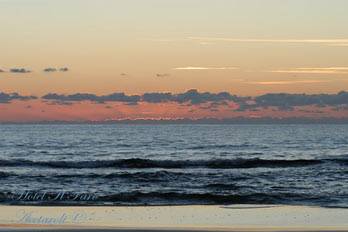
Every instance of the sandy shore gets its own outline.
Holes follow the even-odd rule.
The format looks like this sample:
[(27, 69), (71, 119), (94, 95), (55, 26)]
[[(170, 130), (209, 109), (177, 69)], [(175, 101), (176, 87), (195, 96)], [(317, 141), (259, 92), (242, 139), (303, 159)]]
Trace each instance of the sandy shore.
[(244, 205), (235, 205), (231, 206), (173, 206), (151, 207), (36, 207), (14, 206), (0, 206), (0, 231), (87, 231), (88, 228), (91, 231), (152, 231), (156, 230), (163, 231), (262, 231), (348, 231), (348, 209), (339, 209), (312, 207), (290, 206)]

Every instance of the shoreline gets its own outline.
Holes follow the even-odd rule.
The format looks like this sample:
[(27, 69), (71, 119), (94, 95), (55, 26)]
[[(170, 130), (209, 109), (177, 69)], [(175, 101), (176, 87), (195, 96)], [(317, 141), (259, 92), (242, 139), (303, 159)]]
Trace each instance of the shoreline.
[(192, 204), (146, 204), (148, 205), (142, 204), (135, 205), (129, 204), (114, 204), (116, 205), (110, 204), (63, 204), (65, 203), (59, 204), (17, 204), (7, 203), (2, 202), (0, 205), (0, 209), (3, 207), (31, 207), (35, 208), (36, 207), (41, 208), (39, 207), (66, 208), (72, 207), (75, 208), (87, 208), (91, 207), (102, 208), (104, 207), (107, 208), (111, 207), (116, 208), (131, 208), (156, 207), (160, 208), (161, 207), (198, 207), (196, 206), (204, 207), (209, 206), (207, 207), (215, 206), (215, 207), (239, 209), (253, 209), (263, 208), (286, 207), (297, 207), (310, 208), (333, 209), (348, 209), (348, 206), (331, 206), (319, 205), (289, 204), (259, 204), (255, 203), (245, 204), (242, 203), (234, 204)]
[(301, 206), (267, 205), (228, 205), (224, 206), (216, 205), (193, 205), (189, 206), (93, 206), (73, 207), (61, 206), (57, 207), (47, 206), (0, 206), (0, 231), (93, 231), (211, 231), (331, 231), (348, 231), (348, 209), (340, 208), (328, 208)]

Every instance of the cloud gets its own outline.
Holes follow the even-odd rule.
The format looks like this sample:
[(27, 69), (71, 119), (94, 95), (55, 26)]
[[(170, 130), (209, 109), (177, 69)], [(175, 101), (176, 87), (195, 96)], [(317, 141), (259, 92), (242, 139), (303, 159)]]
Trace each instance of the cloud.
[(193, 105), (205, 103), (210, 102), (215, 102), (215, 103), (227, 101), (234, 101), (238, 102), (240, 98), (227, 92), (214, 93), (206, 92), (199, 92), (195, 89), (191, 89), (184, 93), (175, 94), (169, 93), (147, 93), (143, 94), (141, 100), (145, 102), (151, 103), (174, 102), (181, 104), (185, 103), (189, 103)]
[(244, 110), (250, 109), (261, 108), (276, 107), (281, 110), (291, 110), (295, 107), (315, 105), (316, 106), (323, 107), (328, 106), (333, 107), (344, 106), (348, 106), (348, 92), (343, 91), (336, 94), (315, 94), (311, 95), (303, 94), (298, 94), (276, 93), (272, 93), (259, 96), (254, 98), (252, 103), (249, 104), (245, 103), (240, 108)]
[(157, 72), (156, 77), (168, 77), (171, 75), (167, 73), (158, 73)]
[(199, 104), (207, 102), (216, 102), (228, 100), (231, 101), (236, 100), (239, 98), (236, 96), (234, 96), (227, 92), (214, 93), (206, 92), (201, 93), (199, 92), (195, 89), (191, 89), (185, 93), (175, 95), (174, 98), (176, 102), (181, 103), (189, 102), (192, 104)]
[(65, 67), (61, 67), (63, 68), (59, 68), (59, 72), (68, 72), (69, 70), (69, 68)]
[(268, 72), (275, 73), (280, 73), (299, 74), (348, 74), (348, 67), (320, 67), (318, 68), (298, 68), (287, 70), (272, 70)]
[(338, 47), (348, 47), (348, 38), (343, 38), (325, 39), (321, 38), (315, 39), (317, 38), (311, 39), (273, 39), (251, 38), (241, 38), (219, 37), (206, 37), (193, 36), (180, 39), (147, 39), (145, 40), (156, 42), (178, 42), (197, 41), (201, 45), (209, 45), (216, 44), (216, 42), (220, 42), (243, 43), (269, 43), (274, 44), (278, 43), (289, 44), (314, 44)]
[(19, 100), (23, 101), (28, 100), (33, 100), (38, 98), (34, 96), (24, 96), (20, 95), (17, 93), (11, 93), (7, 94), (7, 93), (0, 92), (0, 103), (9, 103), (14, 100)]
[(205, 103), (211, 103), (212, 106), (225, 105), (229, 102), (234, 102), (242, 105), (247, 108), (268, 107), (279, 107), (283, 109), (296, 106), (318, 105), (319, 106), (331, 106), (348, 105), (348, 92), (343, 91), (337, 94), (316, 94), (312, 95), (302, 94), (272, 93), (254, 97), (241, 97), (225, 92), (216, 93), (204, 92), (200, 92), (195, 89), (191, 89), (183, 93), (174, 94), (169, 92), (165, 93), (154, 92), (152, 93), (145, 93), (142, 95), (127, 95), (123, 93), (115, 93), (107, 95), (98, 96), (93, 94), (82, 94), (80, 93), (69, 95), (49, 94), (42, 97), (43, 99), (67, 102), (92, 101), (97, 103), (112, 102), (122, 102), (130, 104), (133, 104), (141, 102), (154, 103), (175, 102), (180, 104), (187, 103), (193, 105), (197, 105)]
[(332, 82), (328, 80), (299, 80), (297, 81), (269, 81), (251, 82), (246, 82), (250, 84), (267, 85), (281, 85), (298, 84), (308, 84), (319, 83), (323, 83)]
[(249, 38), (238, 38), (218, 37), (188, 37), (187, 39), (191, 40), (210, 42), (238, 42), (259, 43), (282, 43), (297, 44), (301, 43), (304, 44), (348, 44), (348, 38), (346, 39), (269, 39)]
[(134, 95), (128, 96), (123, 93), (115, 93), (108, 95), (96, 96), (98, 95), (93, 94), (83, 93), (79, 93), (68, 95), (63, 95), (54, 93), (50, 93), (42, 97), (42, 99), (47, 100), (51, 100), (65, 103), (68, 102), (73, 102), (90, 101), (99, 103), (110, 102), (137, 102), (140, 100), (140, 96), (136, 95)]
[(191, 89), (184, 93), (175, 94), (169, 93), (145, 93), (142, 95), (127, 95), (123, 93), (116, 93), (105, 95), (98, 96), (94, 94), (82, 93), (78, 93), (69, 95), (65, 95), (53, 93), (48, 94), (42, 97), (43, 100), (53, 101), (57, 103), (77, 102), (88, 101), (99, 103), (112, 102), (123, 102), (132, 105), (136, 104), (140, 102), (152, 103), (175, 102), (180, 104), (187, 103), (194, 105), (209, 102), (214, 102), (233, 101), (238, 102), (244, 98), (240, 98), (227, 92), (214, 93), (206, 92), (199, 92), (195, 89)]
[[(66, 72), (70, 70), (66, 67), (58, 68), (50, 67), (46, 67), (48, 68), (44, 68), (42, 71), (47, 73), (54, 72)], [(15, 67), (17, 68), (12, 68), (8, 71), (11, 73), (17, 73), (21, 74), (26, 73), (31, 73), (32, 71), (28, 69), (24, 68), (19, 68)], [(0, 73), (5, 71), (4, 69), (0, 69)]]
[(12, 73), (21, 73), (19, 74), (25, 73), (29, 73), (32, 71), (25, 68), (11, 68), (10, 71)]
[(57, 69), (56, 68), (52, 68), (51, 67), (43, 69), (43, 72), (57, 72)]
[[(186, 107), (193, 106), (197, 106), (203, 109), (212, 109), (213, 111), (220, 110), (220, 107), (228, 108), (232, 104), (234, 106), (239, 105), (238, 109), (233, 111), (258, 111), (267, 108), (271, 108), (275, 110), (287, 111), (292, 110), (296, 107), (304, 107), (308, 106), (323, 107), (330, 107), (333, 109), (347, 109), (348, 105), (348, 92), (342, 91), (336, 94), (300, 94), (278, 93), (270, 93), (254, 97), (244, 97), (233, 95), (228, 92), (220, 92), (216, 93), (206, 92), (200, 92), (196, 89), (192, 89), (182, 93), (158, 92), (151, 92), (140, 95), (128, 95), (124, 93), (115, 93), (104, 95), (98, 95), (87, 93), (78, 93), (67, 95), (54, 93), (50, 93), (40, 98), (48, 104), (54, 104), (70, 106), (75, 103), (87, 101), (98, 104), (116, 102), (120, 102), (130, 106), (138, 105), (140, 103), (149, 103), (153, 104), (168, 103), (176, 103)], [(39, 98), (33, 96), (23, 96), (16, 93), (7, 94), (0, 92), (0, 103), (9, 103), (14, 100), (31, 100)]]
[(58, 68), (52, 67), (48, 67), (44, 69), (43, 68), (43, 72), (48, 72), (46, 73), (53, 72), (67, 72), (70, 70), (66, 67)]
[(348, 71), (348, 67), (329, 67), (327, 68), (300, 68), (303, 69), (315, 69), (319, 70), (317, 69), (322, 70), (331, 70), (344, 71)]
[(206, 92), (200, 92), (195, 89), (191, 89), (186, 92), (177, 94), (167, 93), (146, 93), (142, 95), (142, 101), (151, 103), (170, 102), (175, 102), (180, 104), (187, 103), (194, 105), (205, 103), (223, 103), (226, 101), (231, 101), (238, 102), (245, 98), (243, 98), (233, 95), (227, 92), (214, 93)]
[(178, 67), (173, 69), (176, 70), (235, 70), (240, 68), (234, 67), (201, 67), (193, 66), (190, 66), (186, 67)]
[(164, 102), (173, 101), (173, 95), (170, 93), (146, 93), (142, 95), (142, 99), (144, 102), (153, 103), (159, 103)]

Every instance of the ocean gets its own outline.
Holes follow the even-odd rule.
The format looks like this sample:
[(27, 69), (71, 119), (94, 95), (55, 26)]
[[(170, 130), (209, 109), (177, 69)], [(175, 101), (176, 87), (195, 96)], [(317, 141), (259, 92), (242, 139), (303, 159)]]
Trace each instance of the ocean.
[(309, 205), (331, 207), (348, 207), (348, 125), (309, 124), (297, 125), (199, 125), (195, 124), (175, 125), (131, 125), (109, 124), (77, 124), (39, 125), (30, 124), (26, 125), (0, 125), (0, 203), (20, 205), (178, 205), (201, 204), (271, 204)]

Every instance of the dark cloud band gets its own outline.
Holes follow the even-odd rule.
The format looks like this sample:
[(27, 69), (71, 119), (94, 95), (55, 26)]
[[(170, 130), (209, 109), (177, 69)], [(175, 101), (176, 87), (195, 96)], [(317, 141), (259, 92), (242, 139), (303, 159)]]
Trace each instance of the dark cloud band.
[(150, 103), (173, 102), (182, 103), (199, 104), (209, 102), (234, 101), (239, 103), (240, 98), (232, 95), (226, 92), (216, 93), (211, 93), (207, 92), (201, 93), (194, 89), (188, 91), (184, 93), (177, 94), (167, 93), (146, 93), (142, 95), (127, 95), (123, 93), (115, 93), (108, 95), (99, 96), (92, 94), (86, 94), (80, 93), (69, 95), (63, 95), (52, 93), (41, 97), (46, 100), (63, 101), (63, 102), (70, 101), (76, 102), (79, 101), (91, 101), (100, 103), (109, 102), (123, 102), (132, 103), (145, 102)]
[(22, 100), (20, 101), (29, 100), (33, 100), (38, 98), (34, 96), (24, 96), (20, 95), (17, 93), (12, 93), (8, 94), (6, 93), (0, 92), (0, 103), (9, 103), (14, 100)]
[(242, 104), (245, 109), (255, 108), (259, 108), (276, 107), (281, 110), (291, 110), (295, 107), (314, 105), (319, 107), (332, 106), (348, 105), (348, 92), (343, 91), (336, 94), (316, 94), (310, 95), (304, 94), (300, 94), (272, 93), (256, 97), (253, 104)]
[(86, 101), (90, 101), (99, 103), (110, 102), (127, 102), (127, 103), (140, 101), (140, 96), (136, 95), (132, 95), (130, 96), (126, 95), (123, 93), (115, 93), (108, 95), (98, 96), (93, 94), (83, 93), (78, 93), (70, 95), (63, 95), (54, 93), (50, 93), (42, 97), (42, 99), (49, 100), (59, 101), (64, 102), (73, 102)]
[[(204, 92), (200, 92), (194, 89), (192, 89), (186, 92), (175, 94), (169, 92), (165, 93), (155, 92), (149, 93), (145, 93), (142, 95), (127, 95), (124, 93), (114, 93), (106, 95), (98, 95), (86, 93), (79, 93), (68, 95), (54, 93), (50, 93), (40, 98), (44, 100), (52, 102), (56, 104), (70, 104), (76, 102), (88, 101), (100, 104), (107, 102), (120, 102), (125, 103), (128, 105), (135, 105), (141, 102), (151, 103), (155, 104), (159, 103), (174, 102), (180, 104), (198, 105), (208, 103), (214, 108), (221, 106), (228, 107), (229, 102), (237, 103), (239, 107), (238, 111), (242, 111), (262, 109), (272, 107), (281, 110), (293, 110), (294, 107), (309, 106), (324, 107), (328, 106), (342, 109), (348, 107), (348, 92), (343, 91), (336, 94), (311, 94), (313, 95), (303, 94), (271, 93), (255, 97), (241, 97), (225, 92), (216, 93)], [(16, 93), (11, 94), (1, 93), (0, 91), (0, 103), (7, 103), (13, 100), (23, 100), (38, 99), (34, 96), (22, 96)]]

